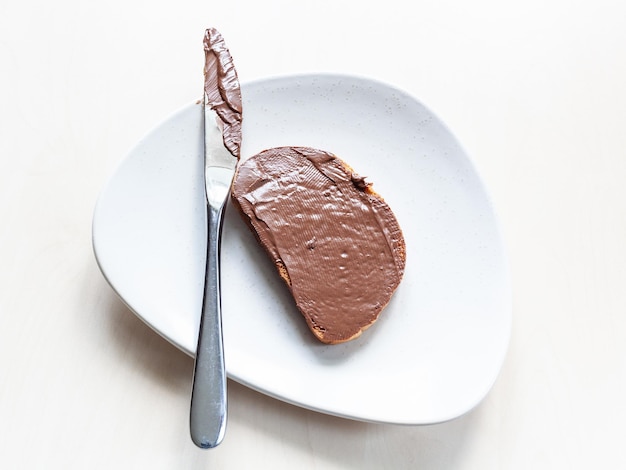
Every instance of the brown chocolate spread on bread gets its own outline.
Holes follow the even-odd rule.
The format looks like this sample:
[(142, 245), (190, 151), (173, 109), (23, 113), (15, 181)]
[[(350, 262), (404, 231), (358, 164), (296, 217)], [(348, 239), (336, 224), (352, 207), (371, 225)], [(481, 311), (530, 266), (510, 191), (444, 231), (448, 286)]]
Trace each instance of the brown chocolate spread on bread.
[(404, 239), (397, 220), (388, 205), (371, 189), (371, 185), (333, 154), (308, 147), (281, 147), (266, 150), (244, 161), (239, 165), (232, 189), (233, 201), (286, 282), (300, 311), (314, 335), (323, 343), (336, 344), (355, 338), (376, 321), (402, 279), (406, 256)]

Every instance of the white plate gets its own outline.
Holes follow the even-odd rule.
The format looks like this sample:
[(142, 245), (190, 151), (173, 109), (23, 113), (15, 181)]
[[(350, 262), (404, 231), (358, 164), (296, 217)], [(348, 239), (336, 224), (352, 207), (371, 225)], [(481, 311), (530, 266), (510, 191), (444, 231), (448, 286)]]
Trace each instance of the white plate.
[[(264, 80), (242, 86), (244, 107), (243, 158), (266, 148), (285, 145), (313, 146), (335, 153), (372, 182), (397, 215), (407, 242), (407, 267), (402, 284), (376, 324), (355, 341), (333, 346), (322, 345), (310, 334), (277, 274), (234, 209), (227, 211), (222, 249), (223, 317), (228, 377), (282, 400), (325, 413), (367, 421), (408, 424), (428, 424), (452, 419), (470, 410), (487, 394), (499, 372), (508, 344), (511, 321), (511, 299), (507, 263), (497, 223), (488, 196), (470, 160), (443, 123), (413, 97), (383, 84), (349, 76), (309, 75)], [(102, 192), (93, 217), (93, 243), (97, 261), (108, 282), (133, 311), (160, 334), (190, 355), (195, 352), (204, 274), (205, 236), (202, 166), (201, 105), (190, 104), (156, 127), (131, 151)]]

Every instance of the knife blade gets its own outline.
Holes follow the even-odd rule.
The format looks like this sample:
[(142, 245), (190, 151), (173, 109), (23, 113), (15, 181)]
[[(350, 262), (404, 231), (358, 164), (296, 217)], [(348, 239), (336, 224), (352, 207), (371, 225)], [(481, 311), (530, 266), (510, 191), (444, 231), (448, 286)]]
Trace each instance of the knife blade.
[(204, 167), (207, 220), (207, 249), (204, 291), (193, 379), (190, 414), (190, 431), (193, 442), (200, 448), (213, 448), (220, 444), (224, 436), (227, 418), (227, 382), (222, 331), (220, 272), (220, 254), (223, 220), (228, 197), (240, 154), (241, 138), (242, 104), (240, 87), (236, 71), (230, 54), (220, 33), (212, 27), (205, 31), (204, 44), (205, 55), (203, 112), (204, 118)]

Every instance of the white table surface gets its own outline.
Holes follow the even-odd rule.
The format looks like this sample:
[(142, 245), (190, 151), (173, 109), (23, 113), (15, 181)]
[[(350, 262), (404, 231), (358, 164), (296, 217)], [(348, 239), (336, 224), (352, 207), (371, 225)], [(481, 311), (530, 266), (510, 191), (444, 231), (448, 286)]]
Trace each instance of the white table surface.
[[(71, 0), (20, 2), (8, 0), (0, 3), (0, 469), (198, 469), (202, 468), (345, 469), (482, 469), (625, 468), (623, 423), (626, 415), (626, 29), (626, 3), (614, 0), (498, 2), (494, 1), (356, 2), (325, 1), (131, 2), (116, 0), (94, 3)], [(209, 452), (194, 448), (187, 431), (192, 360), (149, 329), (118, 300), (98, 270), (91, 249), (91, 217), (98, 193), (128, 150), (153, 125), (183, 105), (198, 98), (202, 67), (201, 40), (206, 26), (216, 26), (226, 38), (242, 80), (302, 72), (338, 72), (371, 77), (405, 89), (435, 111), (450, 127), (475, 161), (499, 213), (510, 259), (513, 288), (513, 327), (509, 352), (494, 388), (478, 407), (455, 421), (421, 428), (355, 422), (300, 409), (229, 382), (229, 424), (224, 444)]]

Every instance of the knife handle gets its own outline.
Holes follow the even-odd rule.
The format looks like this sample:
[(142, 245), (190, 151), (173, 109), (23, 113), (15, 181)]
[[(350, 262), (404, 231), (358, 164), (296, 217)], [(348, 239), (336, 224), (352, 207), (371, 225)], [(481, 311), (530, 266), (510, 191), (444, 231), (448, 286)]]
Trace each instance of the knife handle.
[(193, 381), (190, 414), (190, 428), (192, 441), (200, 448), (213, 448), (221, 442), (224, 436), (227, 416), (226, 372), (225, 368), (222, 331), (220, 283), (220, 254), (221, 236), (225, 206), (225, 202), (218, 209), (207, 203), (208, 232), (206, 270), (203, 303), (197, 347)]

